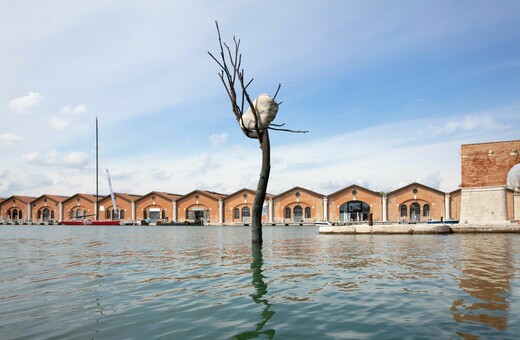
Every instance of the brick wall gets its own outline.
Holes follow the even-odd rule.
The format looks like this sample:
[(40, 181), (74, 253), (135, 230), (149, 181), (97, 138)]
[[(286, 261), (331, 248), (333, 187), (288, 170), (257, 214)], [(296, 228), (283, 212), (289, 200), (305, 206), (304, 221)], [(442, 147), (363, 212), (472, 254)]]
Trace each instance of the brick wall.
[(424, 215), (424, 207), (427, 203), (430, 208), (429, 218), (432, 220), (440, 220), (441, 217), (445, 218), (445, 193), (418, 183), (413, 183), (409, 185), (392, 192), (388, 193), (388, 220), (394, 222), (404, 220), (400, 217), (400, 209), (401, 205), (407, 205), (407, 216), (403, 219), (408, 222), (410, 215), (410, 208), (413, 203), (418, 203), (420, 207), (420, 221), (427, 221), (428, 217)]
[(462, 188), (482, 187), (491, 186), (505, 186), (507, 181), (507, 176), (512, 167), (520, 162), (520, 139), (519, 140), (511, 141), (473, 144), (466, 144), (461, 146), (461, 168)]
[[(318, 221), (323, 221), (323, 195), (311, 191), (303, 188), (297, 187), (283, 193), (277, 196), (273, 199), (274, 221), (276, 223), (284, 223), (282, 222), (292, 223), (294, 218), (294, 209), (296, 206), (300, 206), (304, 212), (303, 215), (305, 222)], [(285, 220), (285, 209), (288, 207), (291, 211), (291, 219)], [(305, 208), (310, 208), (311, 215), (310, 219), (305, 219)]]
[(370, 207), (370, 212), (373, 213), (373, 221), (382, 221), (382, 198), (381, 194), (356, 185), (353, 185), (336, 192), (328, 196), (329, 212), (329, 221), (340, 221), (340, 207), (344, 204), (350, 201), (361, 201), (367, 203)]

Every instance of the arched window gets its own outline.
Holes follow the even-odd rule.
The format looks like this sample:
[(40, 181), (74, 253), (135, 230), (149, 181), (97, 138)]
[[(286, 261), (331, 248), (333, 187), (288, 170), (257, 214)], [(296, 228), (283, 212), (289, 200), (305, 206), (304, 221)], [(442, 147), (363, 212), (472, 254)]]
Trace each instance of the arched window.
[(7, 218), (10, 219), (11, 219), (11, 211), (8, 211), (7, 214)]
[(234, 211), (234, 219), (239, 220), (240, 218), (240, 212), (239, 208), (235, 208)]
[(55, 217), (55, 214), (54, 209), (52, 212), (51, 210), (50, 217), (53, 221)]
[(302, 222), (303, 218), (303, 210), (301, 206), (297, 205), (298, 206), (295, 206), (293, 211), (294, 213), (294, 221), (297, 222)]
[(286, 219), (290, 219), (291, 217), (291, 209), (288, 207), (286, 207), (285, 210), (285, 217)]
[(37, 219), (40, 220), (41, 218), (41, 213), (40, 209), (37, 213)]
[(18, 211), (15, 209), (13, 212), (13, 220), (17, 220), (18, 218)]
[(368, 218), (370, 211), (370, 207), (366, 202), (360, 201), (354, 200), (356, 201), (350, 201), (343, 204), (339, 207), (340, 213), (340, 222), (357, 222), (364, 221), (368, 220)]
[(429, 220), (430, 216), (430, 208), (429, 204), (425, 204), (423, 207), (423, 216), (428, 218)]
[(111, 214), (110, 209), (107, 209), (105, 215), (106, 213), (106, 219), (109, 220), (111, 219)]
[(413, 221), (419, 221), (420, 219), (420, 205), (417, 203), (415, 202), (411, 204), (410, 209), (410, 219)]
[(166, 218), (166, 213), (164, 209), (161, 211), (161, 219), (165, 220)]
[(242, 209), (242, 221), (245, 222), (249, 222), (250, 218), (250, 208), (246, 206), (245, 205)]
[(19, 210), (18, 213), (18, 218), (21, 219), (23, 218), (23, 214), (22, 210)]
[(87, 215), (87, 210), (83, 210), (83, 217), (86, 217)]
[(310, 207), (306, 207), (305, 210), (305, 217), (306, 219), (310, 219), (311, 217), (311, 209)]
[(400, 211), (400, 217), (407, 217), (408, 215), (407, 211), (407, 207), (404, 203), (402, 206), (401, 204)]
[(125, 212), (124, 210), (120, 210), (119, 213), (119, 215), (120, 219), (124, 219), (125, 217)]

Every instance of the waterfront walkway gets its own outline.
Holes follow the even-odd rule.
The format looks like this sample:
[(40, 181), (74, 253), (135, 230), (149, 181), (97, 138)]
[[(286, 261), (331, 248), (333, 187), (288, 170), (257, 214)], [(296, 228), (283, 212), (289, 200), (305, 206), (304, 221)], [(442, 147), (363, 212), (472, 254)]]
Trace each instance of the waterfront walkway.
[(439, 234), (462, 233), (520, 233), (520, 224), (516, 223), (488, 224), (471, 225), (465, 224), (390, 224), (386, 224), (369, 226), (368, 224), (343, 226), (322, 226), (318, 229), (320, 234)]

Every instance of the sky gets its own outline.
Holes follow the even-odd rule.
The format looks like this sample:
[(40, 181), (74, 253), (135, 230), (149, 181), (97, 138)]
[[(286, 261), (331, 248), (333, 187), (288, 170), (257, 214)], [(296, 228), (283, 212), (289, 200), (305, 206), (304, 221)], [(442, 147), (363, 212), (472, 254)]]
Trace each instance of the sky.
[(184, 195), (197, 189), (229, 194), (244, 188), (256, 189), (262, 157), (258, 142), (243, 135), (231, 110), (231, 104), (218, 76), (219, 68), (206, 52), (219, 53), (215, 19), (219, 23), (223, 40), (231, 45), (234, 35), (240, 40), (245, 78), (255, 78), (249, 89), (253, 98), (262, 93), (273, 94), (281, 83), (277, 101), (282, 101), (275, 122), (293, 130), (309, 130), (305, 135), (271, 131), (271, 174), (267, 192), (277, 194), (298, 186), (326, 195), (355, 183), (375, 191), (391, 191), (416, 181), (448, 193), (460, 186), (460, 144), (520, 139), (520, 1), (392, 1), (305, 0), (271, 1), (68, 1), (0, 1), (0, 197), (52, 194), (70, 196), (76, 193), (95, 193), (95, 118), (99, 118), (99, 194), (110, 193), (105, 169), (109, 170), (114, 192), (144, 195), (154, 190)]

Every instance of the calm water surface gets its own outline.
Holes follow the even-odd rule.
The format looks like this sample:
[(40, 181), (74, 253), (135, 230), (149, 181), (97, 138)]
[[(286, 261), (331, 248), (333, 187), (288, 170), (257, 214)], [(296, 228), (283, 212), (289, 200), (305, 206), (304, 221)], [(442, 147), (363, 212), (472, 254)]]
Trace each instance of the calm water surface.
[(0, 339), (82, 339), (209, 338), (213, 339), (286, 338), (354, 339), (365, 338), (514, 338), (520, 335), (520, 292), (519, 287), (520, 235), (511, 234), (481, 235), (319, 235), (315, 227), (264, 227), (264, 248), (260, 250), (251, 248), (249, 227), (152, 227), (0, 226)]

